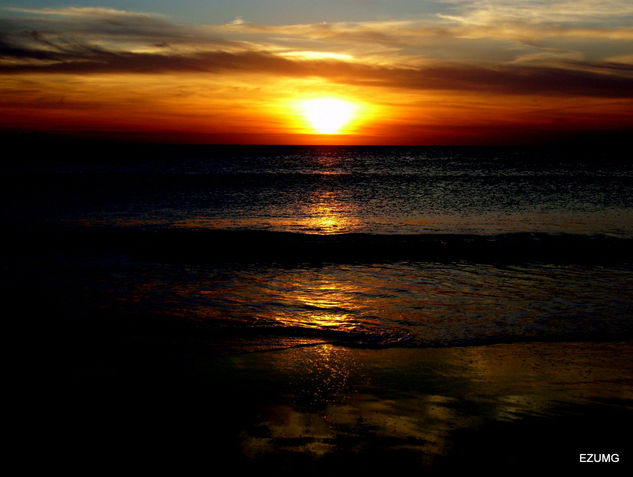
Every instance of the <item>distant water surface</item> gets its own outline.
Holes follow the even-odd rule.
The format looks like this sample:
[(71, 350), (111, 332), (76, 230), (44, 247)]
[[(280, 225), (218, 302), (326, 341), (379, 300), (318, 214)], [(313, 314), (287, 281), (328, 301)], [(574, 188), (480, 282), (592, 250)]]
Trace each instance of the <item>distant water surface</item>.
[(495, 234), (509, 232), (528, 232), (633, 235), (633, 168), (627, 159), (609, 151), (554, 150), (531, 148), (281, 147), (238, 147), (232, 148), (176, 146), (127, 151), (123, 148), (95, 156), (90, 150), (71, 160), (16, 161), (5, 165), (5, 199), (13, 216), (90, 224), (285, 231), (314, 234), (361, 233), (396, 234), (423, 233), (462, 233)]

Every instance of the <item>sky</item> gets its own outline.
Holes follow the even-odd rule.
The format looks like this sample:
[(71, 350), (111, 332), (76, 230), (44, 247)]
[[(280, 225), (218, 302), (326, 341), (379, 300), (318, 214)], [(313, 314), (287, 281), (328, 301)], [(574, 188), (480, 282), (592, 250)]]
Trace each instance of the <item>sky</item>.
[(327, 0), (209, 1), (199, 0), (55, 1), (0, 1), (0, 132), (27, 132), (164, 142), (268, 144), (526, 144), (633, 133), (633, 3), (629, 0), (433, 0)]

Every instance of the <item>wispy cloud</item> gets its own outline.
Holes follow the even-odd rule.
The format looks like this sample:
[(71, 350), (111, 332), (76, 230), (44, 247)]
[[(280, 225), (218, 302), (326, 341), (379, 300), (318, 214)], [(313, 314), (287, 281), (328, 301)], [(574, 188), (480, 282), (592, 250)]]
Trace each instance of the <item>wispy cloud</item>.
[(132, 73), (199, 72), (210, 73), (273, 74), (292, 77), (320, 77), (334, 82), (377, 87), (406, 88), (414, 90), (448, 90), (517, 95), (536, 94), (567, 96), (633, 97), (633, 66), (622, 64), (576, 62), (567, 64), (568, 68), (510, 65), (491, 67), (471, 65), (438, 65), (419, 68), (389, 68), (336, 60), (296, 60), (264, 52), (249, 51), (236, 53), (217, 51), (184, 55), (114, 52), (78, 44), (67, 45), (62, 50), (28, 50), (0, 45), (0, 53), (17, 58), (25, 58), (49, 61), (45, 62), (0, 65), (0, 73), (32, 73), (39, 72), (77, 74)]
[(490, 24), (508, 21), (530, 23), (569, 23), (606, 21), (621, 22), (628, 16), (633, 15), (633, 5), (627, 0), (493, 0), (484, 1), (476, 0), (445, 0), (443, 2), (452, 6), (453, 14), (440, 14), (440, 16), (459, 20), (460, 22), (472, 24)]
[[(0, 18), (0, 40), (33, 48), (43, 48), (42, 39), (46, 39), (52, 43), (51, 48), (55, 49), (66, 43), (90, 45), (100, 45), (112, 50), (132, 51), (159, 45), (163, 46), (172, 45), (183, 48), (190, 47), (207, 47), (220, 44), (227, 46), (233, 42), (213, 35), (203, 29), (194, 27), (184, 27), (170, 21), (161, 15), (102, 8), (69, 7), (56, 9), (33, 9), (11, 8), (12, 12), (23, 13), (27, 16), (15, 18)], [(37, 35), (35, 39), (33, 33)]]
[[(155, 74), (174, 72), (265, 74), (301, 78), (320, 78), (340, 84), (420, 90), (467, 91), (510, 95), (547, 95), (627, 98), (633, 96), (633, 68), (631, 64), (633, 29), (621, 21), (622, 16), (633, 15), (631, 2), (578, 0), (583, 6), (582, 14), (567, 1), (539, 2), (537, 7), (526, 8), (525, 2), (505, 0), (496, 2), (450, 1), (450, 12), (433, 18), (366, 22), (347, 22), (292, 25), (255, 25), (239, 17), (227, 24), (188, 26), (179, 25), (160, 15), (103, 8), (81, 8), (77, 7), (37, 9), (11, 8), (12, 12), (23, 16), (0, 19), (0, 74), (10, 75), (38, 73), (83, 75), (116, 73)], [(618, 43), (617, 54), (591, 39)], [(483, 52), (481, 58), (473, 58), (473, 42)], [(607, 19), (598, 24), (596, 18)]]

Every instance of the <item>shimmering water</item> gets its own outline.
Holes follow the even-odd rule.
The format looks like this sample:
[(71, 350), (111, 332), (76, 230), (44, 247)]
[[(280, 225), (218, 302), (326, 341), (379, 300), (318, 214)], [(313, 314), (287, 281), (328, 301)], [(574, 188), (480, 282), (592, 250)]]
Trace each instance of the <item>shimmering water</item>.
[(18, 255), (14, 263), (16, 282), (28, 285), (35, 275), (43, 292), (88, 321), (93, 315), (117, 317), (115, 326), (183, 327), (226, 342), (246, 341), (239, 349), (250, 350), (322, 342), (375, 346), (443, 346), (536, 340), (616, 339), (630, 337), (633, 330), (631, 245), (633, 241), (633, 164), (605, 151), (473, 148), (298, 148), (284, 147), (234, 148), (180, 147), (119, 149), (116, 154), (85, 155), (62, 161), (30, 160), (4, 167), (3, 176), (4, 220), (15, 226)]
[(495, 148), (273, 147), (227, 148), (177, 146), (126, 151), (124, 147), (98, 157), (88, 151), (72, 161), (28, 161), (7, 165), (4, 188), (10, 211), (17, 215), (105, 225), (155, 225), (166, 227), (267, 230), (320, 234), (359, 232), (389, 234), (418, 233), (478, 233), (531, 232), (633, 235), (633, 167), (620, 155), (596, 151)]

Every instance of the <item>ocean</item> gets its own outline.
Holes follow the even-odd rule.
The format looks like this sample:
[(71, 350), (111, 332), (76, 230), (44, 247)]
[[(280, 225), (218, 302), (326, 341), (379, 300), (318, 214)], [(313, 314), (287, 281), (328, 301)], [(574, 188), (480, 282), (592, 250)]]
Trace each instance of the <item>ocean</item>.
[(212, 352), (233, 353), (328, 342), (352, 346), (389, 347), (435, 347), (537, 341), (606, 340), (629, 338), (633, 331), (633, 261), (633, 164), (622, 156), (598, 150), (524, 148), (384, 147), (315, 147), (121, 146), (94, 151), (78, 149), (54, 159), (41, 155), (4, 163), (3, 180), (4, 221), (13, 224), (18, 252), (11, 257), (24, 289), (35, 289), (29, 281), (37, 274), (39, 292), (70, 316), (81, 316), (82, 325), (96, 314), (107, 329), (143, 327), (203, 334), (213, 341)]
[(42, 442), (40, 459), (51, 467), (79, 470), (158, 469), (175, 473), (230, 468), (237, 475), (397, 475), (527, 469), (582, 470), (579, 455), (604, 454), (619, 460), (618, 469), (630, 461), (630, 430), (633, 424), (633, 162), (619, 151), (598, 148), (274, 147), (151, 145), (56, 141), (23, 145), (3, 161), (1, 194), (5, 244), (0, 251), (5, 324), (17, 323), (26, 338), (12, 358), (30, 365), (19, 373), (23, 414), (19, 432), (27, 443)]

